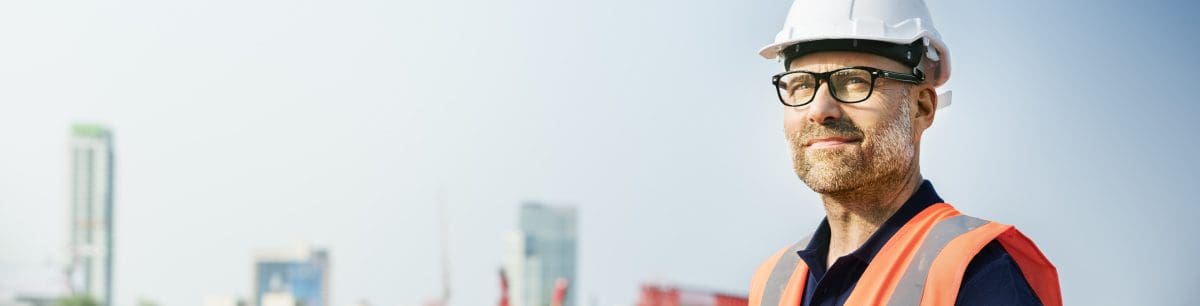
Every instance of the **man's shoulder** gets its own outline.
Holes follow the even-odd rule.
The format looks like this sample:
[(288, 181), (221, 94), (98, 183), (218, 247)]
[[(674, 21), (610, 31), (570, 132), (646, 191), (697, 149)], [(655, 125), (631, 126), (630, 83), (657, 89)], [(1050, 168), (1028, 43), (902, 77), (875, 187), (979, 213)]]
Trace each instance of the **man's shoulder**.
[(997, 240), (993, 240), (977, 253), (968, 265), (963, 275), (957, 305), (976, 305), (980, 304), (995, 305), (1042, 305), (1025, 278), (1019, 266), (1010, 254)]
[[(781, 260), (780, 259), (790, 255), (798, 255), (794, 253), (801, 249), (803, 245), (807, 245), (807, 238), (799, 242), (791, 244), (778, 249), (768, 257), (767, 257), (761, 262), (756, 270), (756, 274), (768, 273), (768, 275)], [(788, 262), (795, 260), (786, 260)]]
[[(752, 277), (749, 295), (750, 301), (754, 304), (761, 299), (766, 287), (767, 283), (777, 267), (781, 262), (781, 259), (795, 247), (794, 246), (788, 246), (778, 250), (769, 257), (762, 261), (756, 269)], [(787, 263), (781, 263), (787, 265)]]

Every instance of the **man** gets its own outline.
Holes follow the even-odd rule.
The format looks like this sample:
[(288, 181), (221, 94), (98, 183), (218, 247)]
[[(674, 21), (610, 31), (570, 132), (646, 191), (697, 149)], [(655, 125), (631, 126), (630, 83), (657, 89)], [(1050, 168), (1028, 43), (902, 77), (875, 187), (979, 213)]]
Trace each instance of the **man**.
[(823, 199), (826, 217), (813, 235), (774, 254), (760, 266), (752, 282), (749, 305), (1062, 305), (1056, 271), (1034, 244), (1013, 227), (962, 215), (938, 196), (931, 183), (921, 176), (919, 162), (921, 137), (934, 121), (937, 110), (949, 104), (949, 94), (939, 95), (936, 90), (949, 79), (949, 54), (922, 0), (796, 0), (776, 41), (761, 52), (764, 57), (781, 59), (786, 70), (771, 79), (784, 106), (785, 132), (792, 149), (795, 173)]

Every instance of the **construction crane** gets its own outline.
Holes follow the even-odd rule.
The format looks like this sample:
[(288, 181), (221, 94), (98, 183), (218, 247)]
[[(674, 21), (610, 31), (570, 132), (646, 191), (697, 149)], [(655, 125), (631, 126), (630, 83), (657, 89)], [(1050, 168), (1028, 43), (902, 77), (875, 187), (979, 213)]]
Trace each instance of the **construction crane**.
[(501, 298), (500, 296), (499, 306), (509, 306), (508, 283), (507, 277), (504, 269), (503, 268), (499, 270), (500, 282), (501, 291), (500, 292)]
[(641, 295), (636, 305), (639, 306), (745, 306), (749, 303), (746, 296), (731, 294), (726, 294), (709, 290), (682, 288), (674, 285), (649, 283), (642, 285)]
[(564, 278), (558, 278), (555, 283), (555, 285), (551, 303), (551, 306), (562, 306), (566, 296), (567, 292), (568, 285), (568, 281)]
[(439, 255), (441, 266), (441, 292), (440, 297), (426, 303), (425, 306), (447, 306), (451, 296), (450, 277), (450, 266), (448, 228), (447, 204), (443, 191), (439, 190), (437, 194), (438, 223)]

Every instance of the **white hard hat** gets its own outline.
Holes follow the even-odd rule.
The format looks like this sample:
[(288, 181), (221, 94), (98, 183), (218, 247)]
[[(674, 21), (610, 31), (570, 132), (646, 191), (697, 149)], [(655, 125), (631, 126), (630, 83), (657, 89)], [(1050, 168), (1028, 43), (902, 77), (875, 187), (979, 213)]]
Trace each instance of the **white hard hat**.
[[(925, 60), (940, 61), (939, 72), (933, 75), (937, 77), (930, 80), (935, 87), (940, 87), (948, 81), (950, 74), (950, 55), (940, 35), (934, 27), (930, 13), (923, 0), (795, 0), (790, 9), (783, 28), (776, 36), (774, 42), (760, 50), (760, 55), (768, 59), (777, 59), (784, 49), (800, 43), (829, 40), (856, 40), (877, 41), (900, 45), (910, 45), (920, 40), (925, 47)], [(939, 108), (950, 105), (950, 91), (939, 93)]]

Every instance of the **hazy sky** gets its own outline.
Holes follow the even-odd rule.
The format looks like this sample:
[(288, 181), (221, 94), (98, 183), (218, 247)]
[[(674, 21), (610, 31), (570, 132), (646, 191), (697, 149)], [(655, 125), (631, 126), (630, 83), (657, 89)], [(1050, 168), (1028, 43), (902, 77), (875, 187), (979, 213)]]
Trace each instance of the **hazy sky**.
[[(71, 121), (109, 124), (116, 134), (116, 300), (123, 306), (145, 297), (169, 305), (200, 305), (209, 294), (250, 295), (254, 249), (308, 241), (331, 249), (334, 306), (366, 298), (378, 305), (418, 304), (439, 292), (434, 216), (437, 190), (444, 189), (450, 206), (453, 306), (491, 305), (499, 297), (496, 275), (521, 200), (580, 205), (579, 302), (595, 298), (601, 306), (633, 304), (640, 281), (661, 280), (737, 293), (745, 292), (752, 269), (772, 252), (811, 232), (823, 215), (818, 199), (792, 174), (778, 105), (768, 80), (781, 66), (756, 55), (781, 26), (790, 0), (752, 1), (422, 1), (120, 0), (93, 2), (47, 0), (0, 2), (0, 267), (41, 265), (64, 249), (66, 234), (66, 139)], [(930, 1), (929, 5), (952, 53), (954, 106), (941, 110), (922, 147), (922, 169), (944, 198), (966, 213), (1013, 224), (1032, 237), (1059, 269), (1065, 301), (1079, 305), (1178, 305), (1200, 299), (1199, 232), (1200, 202), (1188, 193), (1200, 186), (1197, 84), (1200, 3), (1192, 1)]]

